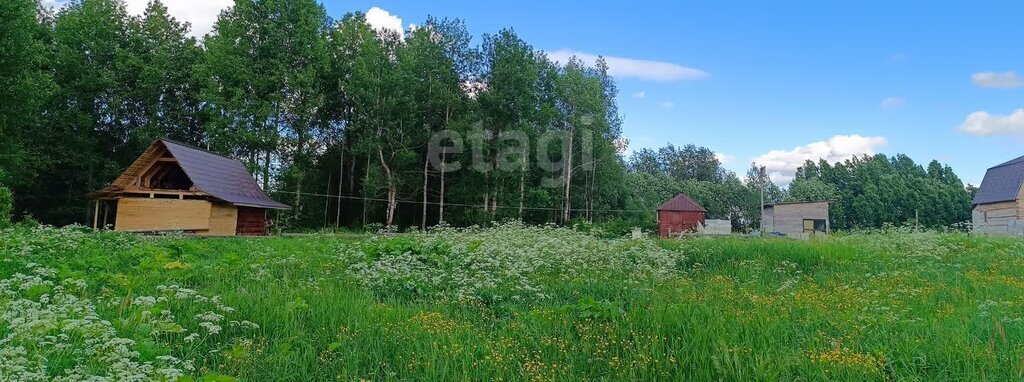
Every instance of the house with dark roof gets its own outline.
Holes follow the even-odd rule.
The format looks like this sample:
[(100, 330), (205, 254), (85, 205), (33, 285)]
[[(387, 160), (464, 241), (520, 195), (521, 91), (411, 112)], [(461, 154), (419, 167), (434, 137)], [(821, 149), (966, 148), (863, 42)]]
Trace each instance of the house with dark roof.
[(706, 210), (700, 205), (684, 194), (679, 194), (658, 207), (657, 211), (659, 232), (659, 236), (663, 237), (676, 236), (682, 233), (689, 232), (694, 232), (705, 223), (705, 218)]
[(1024, 155), (988, 169), (978, 190), (973, 201), (972, 218), (974, 232), (983, 234), (1024, 235)]
[(288, 209), (286, 205), (270, 199), (259, 186), (244, 164), (235, 159), (171, 140), (162, 139), (154, 142), (110, 185), (89, 195), (95, 202), (92, 219), (93, 228), (110, 227), (119, 231), (142, 232), (180, 231), (212, 236), (232, 236), (237, 235), (260, 236), (268, 234), (267, 211), (271, 209)]

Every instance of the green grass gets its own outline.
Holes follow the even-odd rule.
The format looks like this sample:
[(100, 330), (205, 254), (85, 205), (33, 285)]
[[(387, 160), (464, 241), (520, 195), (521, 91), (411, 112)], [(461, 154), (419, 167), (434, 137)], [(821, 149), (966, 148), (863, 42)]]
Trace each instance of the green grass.
[[(104, 350), (93, 355), (74, 351), (88, 345), (86, 337), (69, 329), (67, 322), (44, 313), (65, 293), (87, 301), (120, 337), (132, 340), (127, 349), (139, 365), (178, 365), (190, 379), (295, 380), (858, 380), (1019, 380), (1024, 377), (1024, 241), (905, 231), (844, 235), (808, 242), (779, 239), (708, 238), (683, 241), (608, 240), (565, 229), (506, 226), (390, 236), (313, 236), (254, 239), (146, 238), (73, 229), (13, 229), (0, 232), (0, 277), (9, 292), (0, 293), (0, 339), (0, 357), (24, 357), (26, 365), (47, 364), (41, 380), (70, 375), (111, 375), (129, 367), (103, 359)], [(203, 327), (205, 312), (223, 314), (215, 334)], [(195, 291), (200, 297), (173, 297), (172, 284)], [(44, 324), (27, 327), (17, 319), (31, 316)], [(52, 281), (52, 285), (14, 276), (18, 273)], [(193, 360), (194, 369), (166, 360)], [(137, 298), (171, 296), (151, 304)], [(76, 317), (88, 314), (66, 310), (62, 314)], [(85, 280), (81, 289), (66, 280)], [(167, 310), (173, 319), (156, 319)], [(0, 365), (0, 373), (17, 373)]]

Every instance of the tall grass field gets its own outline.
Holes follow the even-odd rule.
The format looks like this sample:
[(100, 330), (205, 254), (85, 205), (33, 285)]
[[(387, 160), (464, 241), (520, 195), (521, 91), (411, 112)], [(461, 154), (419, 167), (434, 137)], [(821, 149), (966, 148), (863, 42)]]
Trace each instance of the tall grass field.
[(254, 238), (145, 237), (77, 228), (18, 227), (0, 231), (0, 381), (264, 381), (418, 381), (481, 380), (520, 381), (697, 380), (731, 381), (910, 380), (1007, 381), (1024, 379), (1024, 240), (902, 230), (849, 234), (808, 241), (749, 238), (709, 238), (680, 241), (608, 239), (569, 229), (503, 224), (488, 228), (438, 228), (425, 233)]

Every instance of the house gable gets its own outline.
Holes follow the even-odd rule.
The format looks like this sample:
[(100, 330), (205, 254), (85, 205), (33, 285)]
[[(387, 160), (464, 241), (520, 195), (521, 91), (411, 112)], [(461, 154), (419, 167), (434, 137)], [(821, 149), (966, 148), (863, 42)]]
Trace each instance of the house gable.
[(152, 144), (109, 186), (93, 194), (96, 197), (112, 196), (122, 194), (170, 194), (177, 195), (181, 198), (190, 197), (207, 198), (237, 206), (278, 209), (287, 209), (288, 206), (270, 199), (258, 185), (249, 170), (238, 160), (170, 140), (158, 140)]
[(988, 169), (985, 175), (973, 202), (976, 205), (1014, 201), (1021, 199), (1021, 190), (1024, 185), (1024, 157), (1020, 157)]
[(978, 190), (973, 201), (972, 220), (974, 232), (984, 234), (1005, 234), (1024, 235), (1024, 179), (1024, 155), (988, 169)]

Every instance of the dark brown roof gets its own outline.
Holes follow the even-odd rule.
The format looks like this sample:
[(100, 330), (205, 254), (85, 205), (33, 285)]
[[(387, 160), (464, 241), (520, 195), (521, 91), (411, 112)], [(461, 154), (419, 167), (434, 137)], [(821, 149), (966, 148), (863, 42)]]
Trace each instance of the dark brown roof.
[(704, 208), (684, 194), (678, 194), (678, 195), (667, 201), (657, 208), (658, 211), (682, 211), (707, 212)]
[(288, 209), (288, 206), (271, 199), (264, 193), (246, 167), (238, 160), (185, 144), (165, 139), (161, 139), (154, 142), (116, 181), (100, 193), (107, 193), (121, 191), (146, 169), (153, 160), (153, 154), (161, 151), (160, 146), (164, 146), (192, 182), (196, 189), (224, 202), (239, 206), (280, 209)]
[(264, 193), (246, 167), (240, 161), (205, 150), (169, 140), (161, 140), (198, 189), (226, 202), (236, 205), (267, 208), (286, 209), (290, 207), (271, 199)]
[(1017, 200), (1019, 192), (1024, 181), (1024, 156), (1022, 156), (988, 169), (976, 194), (973, 203), (974, 205), (1011, 201)]

